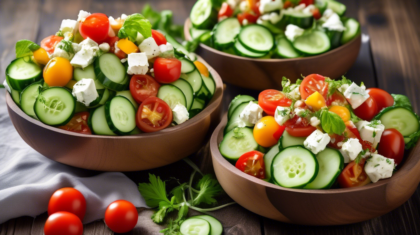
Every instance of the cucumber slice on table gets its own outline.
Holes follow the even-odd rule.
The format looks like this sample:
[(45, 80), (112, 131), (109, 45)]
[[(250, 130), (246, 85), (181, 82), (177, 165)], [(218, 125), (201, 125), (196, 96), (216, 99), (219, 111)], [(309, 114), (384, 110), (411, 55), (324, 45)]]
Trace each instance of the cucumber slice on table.
[(181, 74), (181, 78), (182, 78), (189, 82), (191, 86), (193, 89), (194, 94), (198, 93), (202, 87), (203, 83), (203, 81), (200, 72), (195, 68), (196, 69), (192, 72), (187, 74)]
[(231, 102), (228, 109), (228, 119), (230, 119), (233, 113), (236, 108), (237, 107), (241, 104), (246, 102), (249, 103), (249, 101), (255, 101), (255, 98), (251, 96), (247, 95), (237, 95)]
[(41, 82), (37, 82), (28, 86), (21, 92), (20, 99), (21, 108), (27, 115), (31, 117), (36, 118), (36, 116), (34, 110), (34, 105), (39, 94), (39, 91), (42, 86)]
[(393, 128), (397, 130), (405, 137), (407, 137), (412, 134), (418, 131), (420, 127), (419, 120), (417, 116), (409, 108), (395, 106), (391, 106), (382, 110), (374, 119), (376, 120), (380, 120), (387, 130), (388, 129)]
[(197, 218), (207, 220), (205, 221), (209, 222), (211, 229), (210, 235), (222, 235), (223, 231), (223, 227), (221, 223), (215, 218), (209, 215), (198, 215), (190, 218)]
[(92, 64), (83, 69), (81, 68), (74, 68), (74, 70), (73, 74), (74, 80), (79, 81), (84, 78), (90, 78), (94, 80), (96, 89), (99, 90), (105, 89), (105, 88), (102, 84), (96, 77), (96, 75), (94, 69), (94, 65)]
[(126, 90), (130, 81), (128, 76), (126, 72), (126, 69), (119, 59), (115, 54), (109, 53), (105, 53), (98, 58), (95, 62), (94, 70), (97, 78), (103, 85), (105, 87), (112, 90), (119, 91)]
[(275, 51), (278, 56), (282, 58), (296, 58), (301, 56), (299, 52), (295, 49), (290, 41), (284, 36), (278, 36), (276, 42), (276, 51)]
[(126, 98), (122, 96), (116, 96), (105, 104), (105, 116), (110, 129), (115, 133), (120, 134), (128, 134), (135, 129), (136, 125), (136, 111), (132, 103)]
[(324, 32), (316, 30), (312, 30), (314, 31), (309, 31), (298, 37), (294, 40), (293, 44), (294, 48), (301, 52), (302, 53), (310, 55), (315, 55), (323, 53), (329, 50), (331, 46), (329, 37), (324, 33)]
[(279, 141), (280, 143), (280, 148), (284, 149), (285, 148), (292, 146), (303, 146), (306, 138), (304, 137), (296, 137), (292, 136), (285, 130), (282, 135)]
[(134, 99), (133, 98), (130, 91), (128, 90), (124, 90), (126, 91), (120, 91), (116, 92), (116, 96), (121, 96), (126, 98), (132, 103), (136, 110), (138, 109), (138, 105)]
[(193, 72), (195, 70), (195, 66), (194, 64), (191, 60), (184, 58), (183, 59), (182, 57), (178, 59), (181, 61), (181, 73), (183, 74), (187, 74)]
[(75, 111), (76, 101), (72, 95), (70, 91), (65, 88), (59, 87), (51, 87), (40, 92), (35, 102), (34, 107), (34, 111), (38, 119), (42, 122), (48, 125), (54, 126), (58, 126), (67, 124), (73, 116)]
[(192, 25), (197, 29), (211, 29), (216, 22), (217, 24), (217, 18), (218, 12), (214, 9), (212, 0), (200, 0), (196, 2), (191, 11), (190, 18)]
[(89, 125), (91, 128), (93, 133), (97, 135), (112, 135), (110, 136), (116, 135), (110, 128), (107, 121), (105, 111), (105, 106), (100, 106), (93, 111), (89, 117), (89, 122), (88, 120)]
[(279, 153), (280, 149), (280, 142), (279, 142), (268, 151), (264, 156), (264, 162), (265, 166), (266, 178), (265, 180), (269, 182), (272, 182), (272, 167), (271, 167), (274, 157)]
[(194, 95), (193, 90), (189, 82), (181, 78), (176, 81), (170, 84), (175, 86), (178, 88), (182, 91), (185, 97), (186, 101), (186, 106), (187, 110), (190, 110), (194, 100)]
[(326, 189), (330, 188), (335, 182), (337, 178), (343, 170), (344, 166), (344, 160), (342, 154), (338, 150), (330, 148), (327, 148), (316, 155), (319, 166), (319, 171), (314, 181), (306, 185), (304, 188), (309, 189)]
[(42, 69), (38, 65), (34, 63), (27, 57), (22, 57), (24, 58), (19, 58), (12, 61), (8, 66), (6, 70), (6, 75), (10, 88), (15, 89), (13, 90), (21, 91), (28, 86), (33, 83), (41, 79), (42, 75)]
[(284, 149), (277, 154), (274, 159), (272, 163), (273, 180), (277, 184), (283, 187), (290, 188), (301, 188), (310, 183), (315, 179), (318, 173), (319, 166), (317, 161), (314, 155), (308, 150), (303, 147), (297, 146), (293, 146)]
[(226, 159), (230, 161), (235, 162), (245, 153), (253, 150), (257, 150), (259, 146), (255, 140), (253, 134), (253, 130), (249, 128), (245, 127), (238, 127), (228, 132), (224, 137), (220, 145), (220, 152)]
[(159, 98), (166, 102), (170, 107), (171, 109), (175, 107), (175, 105), (179, 104), (183, 105), (187, 108), (187, 104), (185, 96), (183, 92), (177, 87), (173, 85), (167, 84), (166, 85), (162, 85), (159, 89), (157, 96)]
[(259, 53), (261, 52), (255, 52), (251, 51), (246, 48), (237, 40), (234, 45), (234, 50), (237, 55), (246, 57), (255, 58), (260, 58), (265, 56), (266, 54), (267, 56), (267, 52)]
[(344, 22), (345, 30), (343, 33), (341, 40), (341, 44), (344, 44), (350, 41), (360, 34), (361, 30), (360, 27), (360, 23), (356, 20), (352, 18), (349, 18)]
[(190, 217), (183, 222), (180, 227), (180, 231), (182, 235), (210, 235), (211, 233), (211, 228), (210, 223), (206, 220), (199, 218), (194, 217)]
[(232, 18), (229, 18), (225, 19), (217, 24), (214, 30), (214, 34), (213, 35), (214, 39), (214, 43), (216, 47), (222, 50), (226, 48), (229, 48), (235, 41), (236, 36), (238, 35), (241, 30), (241, 25), (236, 17)]
[(265, 27), (260, 25), (254, 25), (256, 24), (252, 25), (249, 25), (242, 28), (239, 34), (238, 39), (243, 46), (247, 49), (254, 52), (261, 53), (267, 53), (273, 48), (274, 44), (274, 38), (270, 31)]
[(310, 13), (305, 13), (300, 11), (296, 11), (296, 10), (291, 9), (289, 10), (285, 10), (283, 14), (283, 17), (285, 17), (285, 23), (286, 21), (288, 26), (288, 24), (292, 24), (304, 29), (308, 29), (308, 28), (312, 27), (314, 19), (313, 15)]
[[(236, 127), (237, 127), (244, 122), (239, 118), (240, 113), (244, 110), (249, 103), (250, 102), (244, 102), (237, 106), (232, 114), (232, 115), (227, 124), (224, 131), (225, 134), (232, 130)], [(245, 123), (245, 125), (249, 127), (253, 127), (255, 125), (251, 123)]]

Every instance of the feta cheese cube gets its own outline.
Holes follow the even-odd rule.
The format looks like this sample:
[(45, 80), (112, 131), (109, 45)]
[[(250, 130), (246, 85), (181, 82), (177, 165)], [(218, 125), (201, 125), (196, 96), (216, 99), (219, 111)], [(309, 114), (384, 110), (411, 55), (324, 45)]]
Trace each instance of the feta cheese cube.
[(259, 9), (261, 14), (267, 13), (270, 12), (277, 10), (280, 10), (283, 6), (282, 0), (261, 0)]
[(178, 124), (178, 125), (183, 123), (189, 119), (189, 113), (185, 106), (181, 104), (177, 104), (172, 110), (173, 114), (173, 121)]
[(290, 108), (286, 107), (277, 106), (275, 113), (275, 117), (274, 115), (275, 120), (279, 125), (283, 125), (286, 121), (290, 119), (290, 112), (291, 112)]
[(76, 96), (77, 101), (84, 104), (88, 106), (99, 97), (99, 95), (96, 89), (95, 83), (93, 79), (89, 78), (83, 78), (74, 85), (73, 88), (72, 94), (75, 98)]
[(79, 52), (81, 50), (81, 46), (78, 46), (80, 45), (76, 43), (72, 43), (72, 46), (75, 53)]
[(312, 11), (318, 9), (312, 4), (309, 5), (302, 10), (302, 12), (308, 14), (312, 14)]
[(70, 62), (72, 66), (77, 67), (84, 68), (88, 66), (93, 63), (94, 59), (97, 54), (98, 50), (99, 52), (99, 47), (97, 43), (89, 38), (88, 38), (84, 40), (78, 45), (80, 49), (75, 55), (71, 61)]
[(367, 93), (365, 89), (363, 89), (356, 84), (354, 83), (352, 83), (345, 91), (343, 94), (348, 101), (351, 105), (353, 109), (355, 109), (357, 108), (361, 105), (370, 97), (368, 93)]
[(84, 22), (87, 17), (91, 15), (92, 14), (88, 12), (83, 10), (80, 10), (79, 12), (77, 21), (80, 22)]
[(306, 115), (306, 109), (299, 108), (295, 108), (294, 111), (297, 116), (301, 117), (305, 117)]
[(77, 26), (78, 22), (75, 20), (68, 19), (64, 19), (61, 24), (60, 29), (60, 30), (63, 34), (68, 33), (75, 34), (77, 30)]
[(291, 41), (294, 41), (296, 37), (300, 36), (304, 33), (304, 29), (301, 28), (295, 25), (291, 24), (290, 24), (288, 25), (287, 25), (285, 33), (286, 37)]
[(117, 22), (112, 16), (109, 16), (109, 21), (110, 25), (114, 25), (118, 23)]
[(335, 12), (331, 9), (329, 8), (325, 10), (322, 16), (322, 19), (321, 20), (325, 21), (329, 19), (334, 13), (335, 15)]
[(163, 44), (159, 46), (160, 52), (163, 53), (165, 52), (174, 50), (173, 45), (168, 42), (165, 44)]
[(240, 114), (239, 117), (244, 123), (251, 124), (256, 124), (262, 117), (263, 109), (257, 104), (251, 101), (250, 101), (248, 105), (245, 108)]
[(355, 160), (361, 151), (363, 150), (361, 145), (358, 139), (354, 138), (351, 138), (346, 141), (346, 142), (342, 144), (342, 148), (339, 150), (341, 153), (344, 159), (344, 163), (348, 163), (351, 161)]
[(379, 143), (383, 132), (385, 128), (383, 124), (382, 125), (380, 120), (376, 120), (371, 122), (365, 121), (359, 121), (356, 125), (362, 139), (369, 142), (373, 144), (373, 147), (376, 147), (378, 143)]
[(99, 49), (104, 52), (108, 52), (110, 49), (110, 45), (107, 43), (103, 43), (99, 45)]
[(322, 27), (329, 29), (327, 30), (335, 31), (339, 31), (341, 32), (345, 30), (346, 29), (341, 21), (339, 16), (335, 13), (328, 18), (326, 22), (322, 24)]
[(368, 176), (373, 183), (375, 183), (381, 179), (384, 179), (389, 178), (392, 176), (395, 165), (394, 159), (387, 158), (381, 155), (377, 154), (372, 154), (370, 159), (367, 160), (365, 167), (365, 171)]
[(86, 39), (79, 43), (79, 47), (83, 48), (87, 48), (93, 50), (95, 52), (99, 50), (99, 46), (98, 43), (97, 43), (91, 39), (90, 38), (86, 38)]
[(321, 123), (320, 121), (317, 117), (313, 116), (315, 117), (311, 117), (310, 122), (311, 126), (316, 127), (320, 125)]
[(150, 38), (146, 38), (139, 46), (140, 51), (146, 53), (148, 59), (151, 59), (160, 55), (160, 49), (153, 37), (148, 37)]
[(313, 153), (316, 154), (325, 149), (331, 139), (329, 135), (327, 134), (325, 134), (318, 130), (315, 130), (312, 134), (308, 136), (304, 142), (304, 146)]
[(288, 94), (289, 97), (294, 100), (300, 100), (301, 96), (300, 91), (300, 85), (298, 85), (294, 84), (290, 86), (291, 90)]
[(338, 88), (339, 92), (344, 93), (349, 87), (349, 85), (348, 84), (344, 84), (342, 85)]
[(126, 14), (122, 14), (121, 17), (122, 20), (126, 20), (128, 16)]
[[(58, 43), (55, 47), (53, 52), (50, 56), (50, 58), (60, 57), (64, 58), (68, 60), (70, 60), (74, 57), (75, 53), (73, 53), (73, 52), (64, 50), (65, 46), (64, 41), (63, 39), (62, 41)], [(78, 46), (76, 43), (72, 43), (72, 47), (74, 52), (76, 52), (77, 48), (78, 50)], [(74, 45), (75, 44), (77, 45)]]
[(146, 53), (142, 52), (143, 53), (132, 53), (128, 54), (128, 63), (129, 67), (128, 68), (127, 73), (131, 75), (132, 74), (140, 74), (144, 75), (147, 73), (149, 64), (148, 61), (148, 59)]
[(3, 83), (4, 86), (9, 93), (11, 93), (11, 89), (7, 82), (6, 78)]

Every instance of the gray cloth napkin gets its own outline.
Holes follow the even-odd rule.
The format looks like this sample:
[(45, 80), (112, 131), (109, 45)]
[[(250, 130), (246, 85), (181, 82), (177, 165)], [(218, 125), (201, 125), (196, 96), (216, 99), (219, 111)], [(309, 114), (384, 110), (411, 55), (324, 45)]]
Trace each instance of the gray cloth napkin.
[(121, 173), (117, 172), (109, 172), (105, 173), (89, 171), (68, 166), (61, 164), (46, 158), (34, 150), (23, 141), (15, 129), (9, 117), (5, 100), (6, 89), (0, 89), (0, 224), (10, 219), (22, 216), (30, 216), (34, 217), (46, 211), (50, 197), (56, 190), (65, 187), (73, 187), (79, 190), (83, 194), (86, 199), (87, 205), (86, 214), (83, 222), (87, 223), (104, 217), (104, 213), (108, 205), (115, 200), (122, 199), (130, 201), (137, 207), (147, 207), (134, 182)]

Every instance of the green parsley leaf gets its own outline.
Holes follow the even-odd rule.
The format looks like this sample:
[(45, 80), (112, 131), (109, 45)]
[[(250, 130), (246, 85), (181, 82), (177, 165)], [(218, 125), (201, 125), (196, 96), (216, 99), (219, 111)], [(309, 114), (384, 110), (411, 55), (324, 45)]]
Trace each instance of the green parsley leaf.
[(158, 177), (157, 177), (153, 174), (149, 174), (149, 179), (150, 183), (140, 183), (138, 187), (139, 190), (144, 199), (145, 199), (147, 206), (152, 207), (160, 207), (160, 202), (164, 201), (165, 202), (170, 203), (170, 202), (167, 197), (166, 191), (166, 187), (165, 182), (164, 182)]
[(168, 224), (168, 227), (160, 231), (160, 233), (163, 233), (165, 235), (182, 235), (180, 231), (180, 223), (176, 221), (172, 220), (170, 220)]
[(187, 204), (183, 204), (179, 209), (178, 214), (178, 219), (177, 217), (176, 221), (180, 222), (184, 220), (187, 216), (188, 215), (189, 207)]
[(58, 44), (58, 48), (59, 48), (67, 52), (67, 53), (70, 57), (72, 54), (75, 54), (72, 43), (71, 41), (63, 40)]
[(393, 94), (391, 95), (394, 99), (394, 106), (404, 107), (410, 109), (408, 110), (413, 110), (411, 103), (408, 97), (404, 95)]
[(33, 55), (33, 51), (37, 50), (41, 47), (40, 46), (33, 42), (29, 40), (21, 40), (17, 42), (15, 46), (16, 58), (19, 58), (27, 56), (31, 56)]
[(215, 204), (217, 201), (213, 198), (218, 195), (223, 191), (218, 181), (209, 174), (205, 174), (200, 180), (197, 185), (197, 187), (199, 190), (198, 194), (196, 196), (193, 201), (193, 205), (199, 205), (203, 203), (206, 204)]
[(151, 24), (153, 29), (157, 29), (157, 27), (161, 18), (159, 12), (154, 11), (149, 3), (147, 3), (143, 8), (141, 13), (144, 17), (148, 19)]
[(388, 158), (387, 157), (386, 161), (388, 164), (392, 164), (391, 160)]
[(379, 166), (381, 164), (377, 164), (374, 166), (375, 168)]
[(171, 212), (175, 209), (173, 204), (173, 200), (171, 200), (171, 202), (164, 201), (160, 201), (159, 204), (159, 208), (152, 216), (152, 220), (156, 223), (162, 223), (167, 214)]
[(336, 134), (340, 135), (344, 132), (345, 128), (346, 127), (344, 122), (340, 117), (340, 116), (334, 113), (329, 111), (324, 111), (326, 112), (322, 112), (321, 119), (321, 124), (322, 128), (326, 133), (331, 134)]
[(55, 35), (60, 37), (64, 37), (64, 35), (62, 31), (60, 29)]
[(345, 77), (343, 75), (342, 80), (334, 80), (327, 77), (325, 80), (328, 84), (328, 96), (330, 96), (336, 92), (342, 85), (346, 84), (350, 85), (352, 82)]
[(146, 19), (143, 15), (136, 13), (127, 17), (118, 33), (118, 37), (121, 38), (129, 38), (130, 41), (135, 42), (137, 37), (137, 33), (141, 33), (145, 39), (146, 38), (151, 37), (151, 30), (152, 26), (148, 19)]
[(183, 196), (185, 189), (187, 185), (187, 183), (184, 183), (180, 185), (172, 189), (173, 190), (169, 193), (175, 197), (176, 204), (177, 203), (182, 203), (184, 201)]
[(303, 80), (301, 79), (297, 79), (295, 84), (298, 85), (300, 85), (301, 84)]

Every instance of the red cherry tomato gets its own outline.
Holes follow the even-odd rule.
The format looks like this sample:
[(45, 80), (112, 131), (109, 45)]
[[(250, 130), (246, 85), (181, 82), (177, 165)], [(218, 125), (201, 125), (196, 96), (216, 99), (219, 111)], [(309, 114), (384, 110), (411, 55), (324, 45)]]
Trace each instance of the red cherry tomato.
[(398, 130), (394, 129), (386, 129), (383, 133), (381, 137), (379, 146), (378, 147), (378, 153), (388, 158), (394, 159), (394, 160), (396, 164), (400, 164), (402, 162), (404, 155), (404, 151), (405, 145), (404, 138), (400, 132)]
[(172, 115), (172, 111), (168, 104), (164, 101), (156, 97), (150, 97), (143, 101), (138, 110), (136, 116), (136, 123), (138, 128), (144, 132), (153, 132), (161, 130), (169, 126), (172, 121), (173, 116)]
[(262, 91), (259, 95), (258, 100), (259, 104), (264, 111), (269, 115), (274, 116), (275, 111), (277, 107), (277, 106), (288, 107), (291, 105), (292, 101), (286, 97), (283, 93), (277, 90), (271, 89), (270, 89)]
[(92, 133), (87, 123), (89, 115), (90, 115), (89, 112), (85, 111), (87, 112), (82, 112), (74, 114), (74, 115), (72, 118), (66, 125), (58, 127), (58, 128), (69, 131), (84, 134), (92, 134)]
[(133, 97), (134, 100), (139, 104), (149, 97), (156, 97), (157, 94), (160, 86), (160, 84), (154, 80), (151, 76), (147, 75), (133, 75), (130, 81), (130, 92)]
[(373, 97), (369, 97), (362, 105), (355, 109), (354, 108), (354, 113), (360, 118), (364, 120), (371, 121), (379, 112), (377, 104), (374, 99), (371, 98)]
[(48, 207), (48, 214), (51, 215), (57, 212), (63, 211), (71, 213), (77, 216), (82, 220), (84, 218), (86, 210), (86, 201), (83, 195), (77, 189), (71, 188), (63, 188), (54, 192), (50, 199)]
[(291, 1), (285, 1), (283, 5), (283, 8), (286, 9), (292, 7), (293, 5)]
[(56, 35), (52, 35), (45, 38), (41, 41), (41, 47), (45, 49), (48, 53), (52, 54), (54, 51), (55, 47), (60, 41), (64, 39), (63, 37), (55, 36)]
[(326, 103), (327, 106), (331, 106), (332, 104), (340, 106), (344, 106), (348, 105), (347, 99), (344, 96), (344, 95), (337, 91), (332, 94), (332, 95), (327, 98)]
[(328, 84), (329, 83), (325, 82), (325, 77), (322, 76), (317, 74), (312, 74), (305, 77), (300, 86), (300, 91), (302, 99), (306, 100), (306, 98), (310, 96), (312, 94), (317, 91), (326, 98), (327, 97), (328, 89)]
[(318, 8), (314, 9), (311, 11), (314, 18), (317, 20), (321, 18), (321, 14)]
[(80, 22), (79, 30), (83, 38), (88, 38), (88, 37), (98, 43), (102, 43), (103, 42), (107, 39), (109, 30), (110, 29), (110, 25), (108, 17), (104, 14), (100, 13), (96, 13), (89, 15), (81, 24)]
[(394, 100), (392, 96), (387, 92), (381, 89), (377, 88), (368, 88), (367, 91), (372, 99), (374, 100), (377, 105), (378, 111), (380, 111), (384, 108), (392, 106), (394, 104)]
[(163, 45), (167, 43), (166, 37), (161, 33), (157, 31), (152, 29), (152, 36), (158, 46)]
[(340, 186), (340, 187), (344, 188), (355, 187), (363, 186), (371, 182), (364, 169), (365, 161), (365, 159), (363, 159), (358, 163), (360, 164), (357, 164), (353, 161), (348, 164), (341, 173), (337, 179)]
[(75, 215), (71, 213), (63, 211), (52, 214), (52, 215), (49, 216), (44, 226), (44, 234), (47, 235), (82, 235), (83, 233), (83, 225), (80, 219)]
[(123, 50), (118, 50), (116, 53), (115, 50), (116, 52), (115, 47), (116, 42), (120, 39), (117, 37), (109, 37), (107, 40), (107, 42), (110, 46), (110, 50), (109, 52), (113, 53), (120, 59), (122, 59), (127, 58), (127, 54), (122, 51)]
[(314, 0), (300, 0), (299, 5), (301, 4), (305, 4), (305, 6), (313, 5), (314, 4)]
[(231, 7), (230, 7), (228, 3), (224, 2), (221, 7), (218, 14), (218, 18), (221, 19), (219, 18), (231, 17), (233, 15), (233, 11)]
[(173, 58), (174, 59), (161, 58), (157, 58), (154, 63), (154, 71), (155, 79), (160, 83), (171, 83), (179, 79), (181, 74), (181, 64), (180, 60)]
[(244, 172), (245, 173), (260, 179), (265, 179), (265, 169), (264, 158), (264, 154), (258, 151), (251, 151), (242, 155), (237, 161), (235, 165), (235, 167)]
[(296, 115), (291, 119), (290, 119), (284, 123), (284, 126), (286, 126), (286, 131), (291, 135), (297, 137), (307, 137), (315, 131), (316, 129), (315, 127), (311, 126), (307, 119), (299, 117)]
[(259, 15), (250, 13), (248, 12), (242, 12), (244, 13), (239, 13), (237, 16), (238, 21), (239, 21), (242, 25), (245, 19), (246, 19), (248, 23), (248, 24), (252, 24), (256, 23), (259, 17)]
[(125, 200), (117, 200), (109, 205), (106, 210), (104, 219), (106, 224), (113, 232), (118, 233), (125, 233), (130, 231), (134, 228), (137, 223), (138, 219), (138, 215), (137, 210), (134, 205), (130, 202)]

